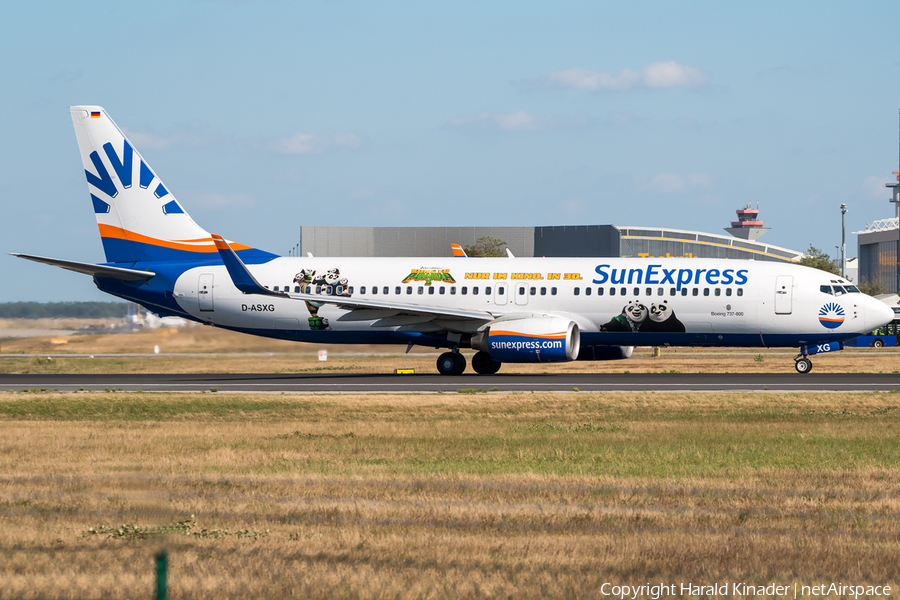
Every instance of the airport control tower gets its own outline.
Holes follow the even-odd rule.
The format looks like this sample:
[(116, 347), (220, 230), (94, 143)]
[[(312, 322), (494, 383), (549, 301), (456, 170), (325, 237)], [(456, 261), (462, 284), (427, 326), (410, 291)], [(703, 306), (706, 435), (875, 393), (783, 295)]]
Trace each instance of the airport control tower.
[(739, 220), (735, 222), (731, 222), (731, 227), (724, 229), (733, 236), (750, 241), (755, 241), (771, 229), (765, 228), (763, 221), (758, 220), (759, 209), (758, 204), (756, 209), (751, 208), (750, 202), (745, 207), (736, 211)]

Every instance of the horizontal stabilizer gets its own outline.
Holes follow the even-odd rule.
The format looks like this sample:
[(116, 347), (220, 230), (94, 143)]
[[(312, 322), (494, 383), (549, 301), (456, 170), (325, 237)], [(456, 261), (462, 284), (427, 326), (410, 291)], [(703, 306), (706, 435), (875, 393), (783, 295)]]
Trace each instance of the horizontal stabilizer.
[(212, 234), (213, 240), (227, 270), (236, 288), (246, 294), (252, 294), (274, 296), (287, 296), (284, 293), (271, 291), (260, 284), (250, 272), (234, 251), (224, 239), (218, 235)]
[(154, 272), (102, 265), (52, 258), (16, 253), (10, 253), (10, 255), (25, 259), (58, 267), (72, 271), (89, 275), (124, 281), (131, 281), (148, 280), (155, 276)]

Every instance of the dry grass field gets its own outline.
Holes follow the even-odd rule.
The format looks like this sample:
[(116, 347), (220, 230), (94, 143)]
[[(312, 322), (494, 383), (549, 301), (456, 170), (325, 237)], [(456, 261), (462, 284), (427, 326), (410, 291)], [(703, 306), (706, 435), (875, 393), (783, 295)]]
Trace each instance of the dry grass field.
[(815, 584), (833, 582), (897, 586), (900, 524), (900, 394), (614, 394), (260, 395), (101, 393), (0, 395), (0, 598), (150, 598), (154, 552), (169, 549), (171, 598), (594, 598), (604, 584), (683, 583)]
[[(146, 330), (125, 334), (50, 336), (6, 340), (0, 346), (0, 373), (60, 372), (65, 373), (185, 373), (294, 373), (332, 371), (342, 373), (388, 373), (397, 368), (415, 368), (417, 372), (434, 373), (438, 350), (416, 347), (407, 355), (405, 346), (353, 346), (305, 344), (266, 339), (207, 326), (197, 326), (178, 329)], [(652, 356), (650, 348), (637, 348), (632, 358), (620, 361), (576, 362), (551, 365), (504, 365), (502, 373), (630, 372), (635, 373), (670, 371), (687, 373), (708, 372), (794, 372), (794, 349), (713, 349), (663, 348), (658, 358)], [(900, 368), (900, 352), (895, 348), (853, 349), (814, 357), (814, 372), (897, 372)], [(320, 349), (329, 350), (328, 362), (318, 362), (317, 354)], [(99, 356), (109, 354), (150, 354), (139, 358)], [(23, 352), (45, 356), (41, 359), (14, 356)], [(78, 321), (59, 325), (79, 327)], [(160, 355), (153, 355), (155, 345), (160, 347)], [(65, 338), (66, 344), (52, 343)], [(47, 355), (54, 355), (52, 362), (45, 359)]]

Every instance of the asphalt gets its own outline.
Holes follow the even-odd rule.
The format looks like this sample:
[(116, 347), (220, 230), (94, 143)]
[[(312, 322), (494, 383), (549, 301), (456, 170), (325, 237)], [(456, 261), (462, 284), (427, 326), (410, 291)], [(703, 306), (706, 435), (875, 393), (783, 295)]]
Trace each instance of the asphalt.
[(217, 392), (325, 392), (342, 393), (355, 392), (400, 393), (495, 391), (590, 391), (720, 392), (753, 391), (801, 392), (812, 391), (831, 392), (900, 391), (900, 374), (841, 374), (812, 372), (808, 374), (787, 373), (765, 374), (676, 374), (672, 373), (564, 374), (524, 375), (513, 374), (444, 376), (433, 374), (396, 375), (270, 374), (0, 374), (0, 390), (44, 389), (61, 391), (103, 390), (194, 392), (211, 391), (214, 387)]

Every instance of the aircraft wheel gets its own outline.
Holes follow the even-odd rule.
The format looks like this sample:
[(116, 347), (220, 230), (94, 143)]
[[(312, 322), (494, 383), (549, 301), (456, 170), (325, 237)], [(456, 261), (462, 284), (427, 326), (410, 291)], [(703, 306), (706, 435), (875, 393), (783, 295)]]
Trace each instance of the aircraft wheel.
[(873, 347), (878, 348), (884, 347), (884, 343), (883, 340), (879, 339), (875, 339), (872, 344)]
[(441, 375), (459, 375), (464, 372), (466, 365), (466, 359), (459, 352), (445, 352), (438, 357), (437, 364), (437, 369)]
[(809, 359), (804, 357), (795, 361), (795, 367), (798, 373), (807, 373), (811, 371), (812, 367), (812, 363)]
[(500, 362), (492, 359), (488, 353), (480, 351), (473, 356), (471, 363), (472, 368), (479, 374), (494, 374), (498, 372), (501, 366)]

